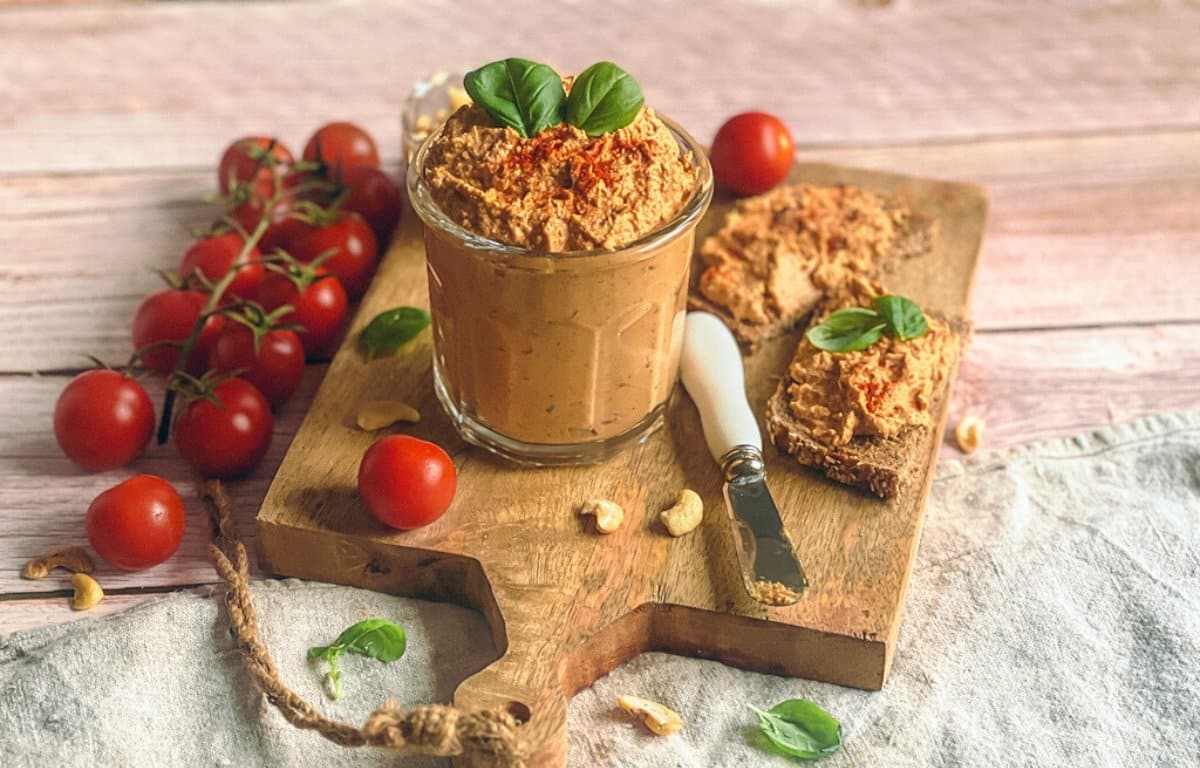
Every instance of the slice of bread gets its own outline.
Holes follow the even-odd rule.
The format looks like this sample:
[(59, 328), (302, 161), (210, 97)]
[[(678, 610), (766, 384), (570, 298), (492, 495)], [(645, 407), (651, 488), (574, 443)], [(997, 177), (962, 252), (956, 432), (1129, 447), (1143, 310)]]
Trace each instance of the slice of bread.
[[(896, 496), (904, 486), (918, 480), (924, 470), (928, 436), (931, 428), (926, 426), (911, 426), (893, 437), (859, 435), (842, 445), (831, 445), (815, 438), (812, 433), (792, 412), (788, 388), (795, 382), (785, 370), (773, 395), (769, 398), (766, 409), (767, 427), (772, 440), (778, 449), (794, 457), (800, 464), (817, 469), (834, 481), (868, 490), (881, 498), (887, 499)], [(947, 323), (960, 340), (952, 367), (930, 405), (930, 412), (937, 415), (948, 392), (958, 360), (971, 332), (970, 325), (964, 321), (951, 320)]]
[[(763, 341), (794, 329), (814, 310), (826, 289), (846, 276), (875, 277), (880, 266), (891, 260), (911, 258), (930, 252), (935, 234), (935, 222), (895, 201), (852, 187), (815, 187), (802, 185), (778, 188), (765, 195), (739, 201), (720, 228), (704, 242), (693, 260), (688, 301), (689, 309), (710, 312), (724, 321), (744, 348), (753, 351)], [(737, 262), (737, 270), (747, 274), (746, 292), (762, 294), (756, 297), (757, 312), (741, 312), (705, 293), (701, 285), (706, 275), (726, 261)], [(894, 218), (895, 226), (887, 244), (878, 254), (838, 250), (837, 243), (862, 237), (862, 229), (848, 234), (839, 233), (839, 228), (853, 227), (872, 212)], [(797, 236), (805, 226), (821, 233), (816, 239), (822, 253), (809, 255), (807, 273), (801, 276), (777, 273), (778, 257), (788, 254), (775, 251), (788, 248), (789, 226)], [(782, 312), (772, 298), (772, 283), (778, 279), (790, 294), (787, 310)], [(807, 195), (828, 197), (822, 205), (806, 207)], [(824, 220), (811, 220), (823, 214)]]

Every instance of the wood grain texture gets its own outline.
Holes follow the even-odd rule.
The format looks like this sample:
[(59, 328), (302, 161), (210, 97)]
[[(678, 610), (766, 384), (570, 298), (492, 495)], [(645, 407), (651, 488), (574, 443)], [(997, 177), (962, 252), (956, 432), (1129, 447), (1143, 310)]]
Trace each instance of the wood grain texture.
[[(973, 321), (982, 329), (1111, 325), (1125, 323), (1200, 321), (1200, 213), (1200, 132), (832, 150), (802, 152), (800, 158), (984, 183), (992, 195), (991, 216), (982, 254)], [(214, 218), (217, 209), (198, 201), (212, 189), (213, 171), (65, 177), (49, 176), (0, 178), (0, 327), (7, 329), (0, 352), (0, 372), (78, 368), (86, 351), (116, 362), (129, 354), (129, 323), (140, 300), (159, 283), (148, 267), (174, 267), (190, 241), (190, 232)]]
[[(567, 697), (637, 652), (653, 648), (715, 659), (752, 669), (878, 690), (888, 674), (941, 430), (927, 431), (916, 447), (922, 465), (891, 500), (881, 502), (802, 470), (789, 458), (770, 451), (771, 488), (812, 586), (794, 607), (768, 609), (745, 594), (723, 506), (719, 472), (708, 453), (692, 402), (676, 388), (663, 431), (601, 466), (532, 470), (508, 464), (461, 443), (432, 395), (430, 339), (423, 338), (396, 358), (367, 362), (351, 342), (340, 349), (258, 513), (259, 555), (265, 569), (274, 573), (465, 603), (484, 613), (503, 656), (457, 688), (455, 702), (469, 707), (527, 706), (534, 716), (524, 730), (542, 765), (565, 764)], [(359, 458), (377, 436), (350, 426), (357, 403), (392, 397), (416, 404), (425, 417), (411, 432), (448, 447), (459, 469), (458, 493), (450, 513), (428, 527), (404, 533), (388, 530), (368, 515), (354, 490)], [(966, 311), (985, 219), (986, 197), (980, 188), (818, 165), (797, 167), (792, 179), (818, 184), (853, 183), (895, 196), (939, 224), (934, 249), (928, 256), (891, 265), (886, 280), (891, 289), (915, 297), (925, 308), (961, 318)], [(426, 305), (424, 251), (414, 221), (398, 237), (354, 323), (359, 328), (388, 306)], [(765, 346), (746, 362), (747, 395), (759, 415), (798, 338), (795, 334)], [(675, 539), (663, 534), (655, 520), (684, 486), (696, 490), (706, 502), (706, 522), (693, 535)], [(573, 513), (588, 498), (611, 498), (627, 510), (624, 525), (611, 536), (595, 536)], [(717, 227), (732, 200), (715, 201), (697, 236)], [(947, 409), (943, 399), (936, 418), (944, 420)]]
[[(831, 146), (1200, 126), (1200, 48), (1193, 44), (1200, 8), (1190, 3), (1133, 2), (1101, 6), (1081, 1), (1027, 4), (915, 2), (874, 9), (850, 4), (674, 2), (670, 0), (621, 0), (593, 5), (525, 0), (497, 3), (412, 0), (393, 4), (192, 4), (10, 9), (0, 15), (0, 153), (2, 174), (207, 167), (230, 136), (272, 129), (295, 148), (320, 120), (346, 118), (362, 123), (377, 137), (389, 158), (399, 156), (398, 104), (413, 80), (436, 68), (457, 67), (518, 52), (574, 72), (597, 60), (615, 57), (644, 83), (648, 100), (706, 139), (725, 116), (749, 108), (767, 108), (789, 121), (801, 146)], [(537, 25), (511, 24), (512, 18), (538, 18)], [(271, 30), (271, 34), (236, 34), (235, 30)]]

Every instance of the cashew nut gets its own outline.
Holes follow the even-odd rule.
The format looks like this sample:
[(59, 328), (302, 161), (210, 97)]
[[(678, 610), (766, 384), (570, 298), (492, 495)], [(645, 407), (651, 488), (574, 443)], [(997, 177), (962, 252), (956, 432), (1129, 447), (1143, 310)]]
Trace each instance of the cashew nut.
[(641, 716), (646, 726), (657, 735), (667, 735), (680, 730), (683, 726), (683, 721), (679, 714), (662, 704), (643, 698), (627, 695), (618, 696), (618, 705), (628, 713)]
[(955, 439), (960, 449), (965, 453), (972, 453), (980, 447), (985, 426), (984, 420), (976, 416), (968, 415), (959, 421), (955, 429)]
[(579, 515), (584, 516), (591, 515), (595, 516), (595, 524), (597, 531), (603, 534), (611, 533), (618, 529), (624, 519), (624, 512), (622, 507), (616, 503), (608, 500), (598, 499), (591, 499), (582, 504), (579, 510)]
[(104, 596), (103, 590), (98, 582), (88, 574), (82, 573), (75, 573), (71, 579), (75, 590), (71, 605), (74, 610), (80, 611), (89, 609), (101, 601)]
[(359, 428), (365, 431), (373, 431), (387, 427), (397, 422), (405, 422), (416, 423), (420, 421), (420, 413), (412, 406), (400, 401), (378, 400), (365, 402), (360, 406), (356, 414), (356, 423)]
[(704, 510), (702, 501), (697, 493), (690, 489), (683, 489), (676, 504), (660, 513), (660, 520), (672, 536), (679, 537), (692, 531), (702, 522)]
[(25, 564), (21, 572), (22, 579), (39, 580), (45, 578), (53, 568), (60, 567), (73, 572), (89, 574), (93, 572), (94, 568), (93, 562), (87, 553), (79, 546), (65, 548), (31, 560)]

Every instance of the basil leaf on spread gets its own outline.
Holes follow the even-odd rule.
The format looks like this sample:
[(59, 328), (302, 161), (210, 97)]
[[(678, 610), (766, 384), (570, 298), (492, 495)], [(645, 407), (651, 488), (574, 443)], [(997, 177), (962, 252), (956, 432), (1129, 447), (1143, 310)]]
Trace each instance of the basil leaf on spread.
[(807, 331), (806, 338), (818, 349), (833, 352), (844, 352), (862, 350), (872, 345), (880, 339), (886, 327), (884, 320), (876, 311), (862, 308), (846, 308), (835, 311), (825, 320)]
[(874, 300), (875, 309), (859, 307), (843, 308), (834, 312), (822, 322), (807, 331), (806, 338), (815, 348), (836, 353), (863, 350), (880, 340), (885, 333), (902, 341), (906, 341), (921, 337), (929, 331), (927, 317), (916, 303), (904, 297), (893, 295), (883, 295)]
[(895, 295), (884, 295), (875, 299), (873, 303), (877, 310), (887, 323), (889, 332), (900, 340), (908, 340), (921, 337), (928, 331), (928, 324), (925, 315), (916, 303), (904, 297)]
[(757, 716), (760, 729), (772, 745), (783, 754), (807, 760), (817, 760), (831, 755), (839, 749), (841, 744), (841, 727), (837, 720), (816, 704), (808, 700), (792, 699), (780, 703), (766, 711), (750, 706)]
[(530, 138), (546, 128), (559, 124), (562, 120), (563, 108), (566, 98), (561, 77), (549, 66), (518, 58), (510, 58), (490, 63), (464, 75), (464, 88), (475, 103), (483, 108), (496, 120), (515, 129), (525, 138)]
[(331, 667), (324, 677), (332, 698), (337, 700), (341, 694), (341, 672), (337, 659), (345, 652), (371, 657), (387, 664), (400, 658), (406, 650), (406, 635), (400, 626), (384, 619), (369, 619), (357, 623), (343, 631), (333, 643), (327, 646), (316, 646), (309, 648), (307, 655), (310, 660), (325, 660)]
[(360, 342), (364, 349), (368, 358), (372, 358), (391, 353), (416, 336), (431, 322), (431, 314), (426, 310), (405, 306), (391, 309), (380, 313), (364, 328), (360, 335)]
[(644, 96), (638, 83), (630, 74), (611, 62), (603, 61), (590, 66), (576, 77), (566, 102), (566, 119), (568, 123), (581, 129), (591, 136), (610, 133), (629, 124), (637, 115), (644, 103)]

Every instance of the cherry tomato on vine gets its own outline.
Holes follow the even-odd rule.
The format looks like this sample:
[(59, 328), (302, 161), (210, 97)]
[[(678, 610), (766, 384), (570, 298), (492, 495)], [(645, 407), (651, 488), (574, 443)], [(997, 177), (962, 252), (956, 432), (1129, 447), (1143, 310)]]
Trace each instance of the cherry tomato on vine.
[(268, 274), (259, 290), (259, 303), (270, 313), (285, 305), (293, 306), (293, 311), (281, 317), (280, 322), (303, 327), (297, 333), (308, 357), (312, 359), (332, 354), (334, 345), (344, 326), (347, 314), (347, 296), (340, 282), (323, 267), (309, 268), (302, 266), (285, 274), (273, 271)]
[[(178, 289), (164, 289), (148, 296), (139, 307), (134, 318), (132, 334), (134, 347), (139, 350), (151, 344), (167, 341), (183, 342), (190, 334), (207, 301), (208, 296), (197, 291)], [(223, 326), (223, 319), (214, 314), (207, 319), (188, 361), (187, 371), (196, 375), (207, 370), (209, 350)], [(140, 353), (139, 357), (146, 367), (158, 373), (167, 374), (174, 369), (179, 359), (180, 348), (169, 345), (162, 345)]]
[(427, 525), (438, 519), (448, 508), (455, 495), (457, 478), (455, 466), (444, 450), (435, 444), (406, 435), (391, 435), (376, 441), (365, 453), (361, 461), (358, 476), (358, 486), (361, 497), (373, 516), (386, 525), (402, 530), (408, 530)]
[[(250, 194), (264, 200), (274, 196), (274, 176), (285, 174), (293, 161), (293, 156), (286, 146), (271, 137), (249, 136), (238, 139), (228, 146), (223, 153), (218, 166), (218, 181), (221, 194), (226, 196), (239, 184), (249, 187)], [(275, 161), (273, 165), (256, 157), (256, 149), (268, 154)]]
[(218, 373), (243, 370), (237, 375), (256, 387), (266, 399), (272, 409), (278, 408), (292, 396), (301, 384), (305, 368), (305, 351), (296, 332), (286, 329), (274, 329), (263, 332), (258, 340), (256, 350), (255, 331), (240, 322), (228, 322), (211, 350), (211, 368)]
[[(230, 271), (237, 262), (245, 243), (241, 235), (236, 233), (229, 233), (199, 239), (185, 252), (179, 268), (180, 276), (185, 279), (199, 272), (211, 285), (217, 283)], [(244, 264), (238, 268), (235, 276), (225, 292), (226, 296), (253, 300), (265, 273), (260, 252), (256, 247), (251, 247), (244, 260)]]
[(341, 184), (350, 190), (341, 205), (342, 210), (356, 212), (365, 219), (375, 235), (379, 249), (384, 250), (389, 242), (401, 217), (403, 206), (403, 194), (398, 184), (379, 168), (367, 166), (357, 166), (345, 170), (341, 175)]
[(154, 475), (137, 475), (103, 492), (93, 500), (86, 513), (86, 529), (90, 544), (103, 559), (116, 567), (130, 571), (143, 569), (162, 563), (178, 550), (185, 530), (184, 506), (179, 494), (168, 482)]
[(69, 458), (86, 470), (99, 471), (121, 467), (133, 461), (146, 446), (154, 430), (155, 422), (154, 410), (149, 396), (138, 381), (117, 371), (98, 369), (79, 374), (67, 385), (56, 402), (53, 419), (55, 436), (60, 447)]
[(378, 152), (374, 140), (364, 129), (352, 123), (346, 122), (333, 122), (320, 127), (306, 143), (303, 153), (303, 159), (309, 161), (319, 161), (335, 172), (339, 170), (343, 172), (355, 166), (379, 166)]
[(182, 411), (175, 426), (175, 443), (182, 457), (206, 478), (232, 478), (245, 475), (260, 462), (271, 442), (273, 423), (269, 403), (255, 386), (241, 379), (233, 378), (217, 384), (211, 392), (221, 406), (202, 397), (191, 401)]
[(714, 138), (710, 153), (711, 162), (716, 180), (740, 195), (753, 195), (765, 192), (786, 178), (794, 158), (794, 143), (787, 127), (778, 117), (760, 112), (746, 112), (734, 116), (723, 124)]
[[(269, 254), (282, 245), (280, 235), (288, 221), (294, 202), (291, 196), (278, 199), (272, 207), (268, 226), (258, 243), (257, 247), (260, 253)], [(234, 207), (228, 214), (245, 233), (249, 234), (254, 232), (262, 218), (266, 208), (266, 201), (259, 198), (250, 198)]]
[(356, 213), (339, 211), (333, 215), (333, 221), (323, 226), (302, 231), (290, 239), (290, 252), (299, 262), (310, 263), (329, 250), (333, 252), (321, 265), (339, 280), (350, 297), (356, 298), (365, 293), (377, 264), (377, 243), (370, 226)]

